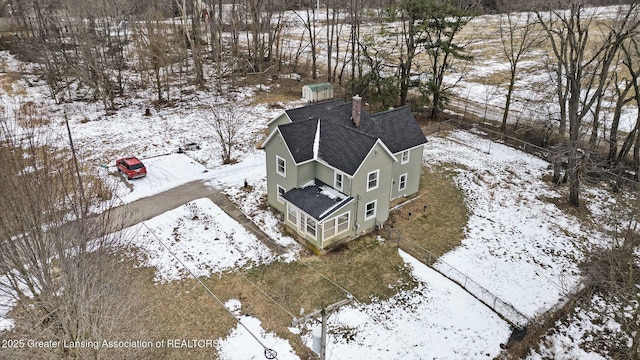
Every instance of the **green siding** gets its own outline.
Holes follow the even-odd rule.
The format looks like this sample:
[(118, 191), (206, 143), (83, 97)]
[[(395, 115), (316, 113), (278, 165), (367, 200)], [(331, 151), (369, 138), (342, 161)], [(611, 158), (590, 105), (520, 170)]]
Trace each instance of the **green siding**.
[[(287, 191), (297, 186), (298, 180), (298, 176), (296, 166), (286, 147), (282, 136), (277, 132), (273, 139), (265, 146), (267, 174), (267, 195), (268, 204), (282, 212), (286, 210), (284, 205), (277, 200), (277, 185), (281, 186)], [(286, 161), (286, 179), (276, 172), (276, 156), (279, 156)]]
[[(360, 168), (354, 176), (351, 189), (352, 196), (356, 196), (357, 215), (356, 220), (359, 225), (357, 233), (365, 232), (369, 230), (378, 223), (384, 222), (388, 219), (390, 198), (389, 193), (392, 180), (392, 169), (394, 160), (380, 144), (376, 144), (373, 150), (363, 162)], [(378, 186), (376, 189), (367, 192), (367, 177), (368, 173), (379, 169)], [(374, 219), (364, 220), (366, 204), (377, 199), (376, 210), (376, 215)]]
[[(325, 248), (338, 241), (347, 238), (356, 237), (365, 232), (369, 231), (377, 224), (387, 222), (389, 215), (390, 200), (403, 196), (408, 196), (418, 191), (422, 167), (423, 145), (410, 150), (409, 161), (405, 164), (401, 164), (401, 153), (395, 154), (395, 158), (391, 156), (382, 144), (377, 142), (352, 179), (343, 173), (343, 193), (354, 198), (353, 201), (338, 211), (330, 218), (318, 223), (315, 239), (307, 234), (303, 236), (298, 233), (298, 226), (288, 221), (287, 209), (285, 204), (278, 202), (278, 185), (282, 187), (287, 191), (295, 187), (299, 188), (315, 178), (333, 187), (336, 170), (329, 166), (316, 161), (310, 161), (302, 164), (296, 165), (288, 150), (280, 133), (276, 132), (265, 148), (267, 172), (267, 200), (270, 205), (284, 214), (285, 224), (310, 243), (321, 249)], [(350, 213), (348, 230), (324, 241), (324, 224), (348, 212)], [(379, 170), (377, 188), (367, 192), (368, 173)], [(366, 204), (376, 200), (376, 218), (364, 221)], [(286, 177), (282, 177), (276, 170), (276, 155), (286, 160)], [(283, 114), (270, 125), (270, 131), (276, 131), (276, 125), (290, 122), (287, 115)], [(398, 191), (399, 176), (407, 173), (407, 186), (405, 190)], [(297, 220), (300, 221), (300, 213)]]
[[(330, 186), (335, 188), (335, 174), (336, 170), (324, 164), (320, 163), (316, 163), (315, 170), (315, 177), (319, 180)], [(343, 176), (343, 183), (342, 192), (346, 194), (346, 195), (350, 195), (350, 191), (351, 181), (346, 174), (340, 172)]]
[[(323, 227), (319, 230), (322, 231), (322, 237), (321, 248), (325, 248), (333, 243), (345, 238), (350, 237), (354, 234), (354, 223), (355, 205), (355, 201), (353, 201), (346, 206), (335, 213), (335, 215), (323, 221)], [(324, 224), (333, 220), (349, 212), (349, 221), (348, 230), (344, 232), (331, 237), (327, 240), (324, 239)]]
[[(353, 201), (335, 213), (335, 215), (329, 218), (317, 223), (316, 231), (316, 237), (314, 238), (305, 232), (304, 236), (298, 232), (298, 225), (289, 221), (287, 208), (284, 213), (285, 224), (300, 236), (318, 248), (323, 249), (332, 244), (342, 239), (350, 237), (354, 235), (354, 224), (355, 202)], [(347, 230), (339, 234), (337, 234), (325, 241), (324, 238), (324, 224), (345, 214), (349, 212), (349, 221)], [(298, 215), (297, 220), (299, 223), (301, 214), (305, 214), (296, 208)]]
[(309, 182), (314, 179), (315, 175), (315, 161), (311, 161), (303, 164), (299, 165), (297, 170), (298, 172), (297, 187), (301, 187)]
[[(401, 163), (401, 152), (396, 154), (395, 154), (398, 161), (393, 164), (393, 185), (391, 188), (391, 199), (395, 199), (402, 196), (408, 196), (417, 192), (419, 188), (419, 184), (421, 176), (423, 149), (423, 144), (409, 151), (409, 162), (404, 164)], [(407, 185), (405, 190), (399, 192), (399, 179), (401, 175), (407, 173)]]
[(291, 123), (291, 121), (286, 113), (283, 113), (280, 115), (271, 122), (270, 122), (268, 126), (269, 134), (273, 133), (277, 127), (277, 126), (285, 124)]

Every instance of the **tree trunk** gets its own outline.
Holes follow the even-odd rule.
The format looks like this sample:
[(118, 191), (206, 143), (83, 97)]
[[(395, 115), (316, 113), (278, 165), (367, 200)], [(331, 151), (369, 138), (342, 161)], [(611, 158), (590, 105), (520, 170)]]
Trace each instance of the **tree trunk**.
[(506, 133), (507, 124), (508, 116), (514, 88), (515, 84), (515, 69), (512, 68), (510, 76), (510, 81), (508, 87), (508, 91), (506, 95), (505, 104), (505, 108), (503, 114), (500, 130), (502, 133)]

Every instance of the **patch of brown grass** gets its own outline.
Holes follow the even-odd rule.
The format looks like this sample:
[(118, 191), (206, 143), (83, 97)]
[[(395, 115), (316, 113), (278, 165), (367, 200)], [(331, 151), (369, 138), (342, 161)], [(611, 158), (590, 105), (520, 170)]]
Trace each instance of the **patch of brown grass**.
[(298, 100), (302, 97), (301, 93), (302, 85), (296, 81), (285, 79), (276, 81), (270, 83), (270, 90), (266, 90), (258, 91), (253, 97), (250, 105), (267, 104), (271, 107), (276, 108), (280, 107), (279, 104), (283, 104), (291, 101)]
[(43, 112), (38, 105), (33, 102), (29, 101), (21, 104), (18, 113), (18, 121), (21, 126), (29, 128), (36, 128), (48, 125), (52, 122)]
[(436, 255), (441, 255), (458, 246), (464, 237), (464, 229), (467, 223), (469, 215), (463, 200), (463, 196), (459, 188), (455, 186), (451, 180), (452, 174), (448, 169), (442, 168), (438, 171), (423, 167), (419, 192), (415, 196), (413, 200), (390, 212), (390, 222), (395, 221), (394, 228), (401, 229), (403, 238), (407, 238)]
[[(288, 329), (293, 319), (289, 312), (299, 317), (302, 307), (306, 314), (346, 298), (345, 292), (321, 275), (327, 277), (352, 293), (361, 301), (369, 302), (373, 299), (387, 299), (402, 289), (412, 288), (414, 283), (394, 245), (378, 241), (374, 234), (353, 241), (336, 251), (321, 257), (312, 256), (302, 259), (308, 266), (299, 261), (289, 262), (276, 262), (212, 276), (202, 280), (223, 303), (234, 298), (242, 303), (241, 315), (250, 315), (261, 320), (263, 328), (289, 341), (301, 358), (315, 358), (311, 350), (302, 343), (298, 335), (292, 334)], [(145, 320), (153, 330), (152, 340), (173, 339), (216, 339), (226, 337), (236, 326), (236, 322), (223, 307), (194, 280), (190, 279), (162, 284), (154, 284), (150, 281), (142, 290), (149, 302), (150, 312)], [(217, 358), (215, 349), (165, 349), (154, 349), (151, 355), (169, 359), (188, 358), (200, 359)], [(283, 307), (285, 311), (262, 293), (267, 294)]]

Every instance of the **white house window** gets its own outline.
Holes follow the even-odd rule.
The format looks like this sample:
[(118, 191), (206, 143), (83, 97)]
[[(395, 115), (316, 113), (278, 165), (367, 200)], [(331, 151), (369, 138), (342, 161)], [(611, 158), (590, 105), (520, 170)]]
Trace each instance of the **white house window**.
[(282, 203), (284, 203), (284, 199), (281, 197), (285, 194), (286, 190), (282, 187), (283, 186), (277, 185), (278, 192), (277, 196), (277, 200)]
[(333, 220), (327, 222), (324, 224), (323, 239), (327, 239), (335, 235), (335, 228), (336, 230), (335, 223), (335, 219), (331, 219)]
[(410, 153), (409, 150), (406, 150), (402, 152), (401, 157), (401, 164), (405, 164), (409, 162), (409, 157)]
[(306, 221), (306, 232), (314, 238), (316, 237), (316, 224), (315, 220), (310, 217), (307, 216)]
[(407, 183), (407, 173), (400, 175), (399, 180), (398, 191), (402, 191), (406, 189)]
[(343, 175), (337, 172), (335, 172), (334, 186), (336, 190), (343, 191)]
[(373, 200), (375, 201), (370, 202), (365, 205), (365, 221), (374, 218), (376, 215), (376, 206), (377, 200)]
[(379, 170), (374, 170), (376, 171), (369, 172), (367, 175), (367, 191), (369, 191), (377, 188), (378, 186), (378, 182)]
[(296, 209), (292, 207), (289, 207), (287, 217), (288, 215), (288, 220), (292, 223), (297, 226), (297, 223), (298, 213)]
[(330, 220), (324, 223), (323, 239), (327, 239), (346, 231), (349, 227), (349, 221), (350, 211), (344, 214)]
[(337, 218), (337, 232), (338, 234), (348, 230), (349, 226), (349, 219), (350, 213), (345, 213), (347, 214), (342, 215)]
[(276, 156), (276, 172), (280, 175), (284, 177), (286, 177), (286, 160), (278, 156)]

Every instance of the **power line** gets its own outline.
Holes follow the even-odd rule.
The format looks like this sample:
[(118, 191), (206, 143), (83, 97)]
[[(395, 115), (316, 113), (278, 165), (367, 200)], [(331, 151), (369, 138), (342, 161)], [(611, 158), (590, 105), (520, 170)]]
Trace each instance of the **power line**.
[[(297, 261), (304, 265), (336, 287), (343, 291), (346, 295), (360, 305), (364, 307), (366, 305), (362, 302), (354, 295), (348, 290), (320, 272), (300, 258), (295, 261)], [(423, 358), (410, 346), (400, 337), (393, 331), (391, 331), (394, 336), (408, 349), (421, 359)], [(285, 248), (269, 237), (267, 237), (267, 240), (279, 248), (284, 252), (286, 252)], [(380, 325), (380, 321), (369, 315), (365, 310), (364, 314), (376, 323)], [(252, 219), (248, 215), (243, 212), (240, 208), (236, 207), (239, 211), (243, 213), (248, 219)]]
[[(264, 349), (266, 359), (276, 359), (277, 353), (263, 344), (240, 320), (236, 318), (234, 314), (225, 307), (223, 302), (180, 260), (177, 256), (138, 216), (138, 218), (142, 224), (158, 241), (188, 272), (214, 299), (223, 306), (224, 309), (241, 325), (248, 331), (251, 335)], [(359, 304), (364, 307), (366, 305), (356, 297), (348, 290), (301, 259), (299, 257), (297, 260), (334, 286), (343, 291), (349, 297)], [(246, 276), (242, 275), (245, 279), (260, 291), (264, 295), (277, 305), (295, 320), (295, 315), (285, 308), (274, 299), (256, 285), (249, 280)], [(415, 354), (419, 358), (423, 358), (405, 342), (393, 331), (390, 332), (408, 349)], [(269, 237), (267, 237), (267, 240), (285, 252), (287, 250), (282, 246)], [(380, 321), (371, 316), (365, 311), (365, 315), (380, 325)], [(128, 208), (128, 204), (123, 201), (118, 195), (114, 195)], [(244, 214), (240, 208), (236, 208)]]
[(275, 304), (280, 307), (280, 308), (294, 319), (295, 319), (295, 315), (293, 314), (269, 295), (254, 283), (250, 280), (245, 275), (240, 272), (238, 272), (242, 277), (259, 291), (266, 297), (272, 301)]
[[(263, 347), (265, 358), (272, 360), (273, 359), (277, 359), (277, 353), (274, 349), (269, 348), (244, 324), (235, 316), (213, 292), (213, 291), (206, 286), (195, 274), (156, 234), (139, 216), (135, 215), (139, 221), (160, 244), (168, 251), (170, 255), (182, 265), (186, 270), (206, 291), (211, 297), (215, 299), (234, 320), (240, 325)], [(114, 194), (126, 208), (130, 210), (129, 206), (116, 194)]]
[[(325, 276), (310, 265), (306, 263), (302, 260), (298, 260), (303, 264), (307, 266), (315, 272), (336, 286), (341, 289), (357, 303), (363, 307), (366, 305), (358, 299), (351, 293), (343, 287), (339, 285), (332, 280)], [(392, 334), (408, 349), (421, 359), (423, 358), (400, 337), (394, 332), (396, 331), (391, 331)], [(364, 310), (364, 314), (374, 321), (380, 325), (380, 321), (376, 319), (370, 315)]]

